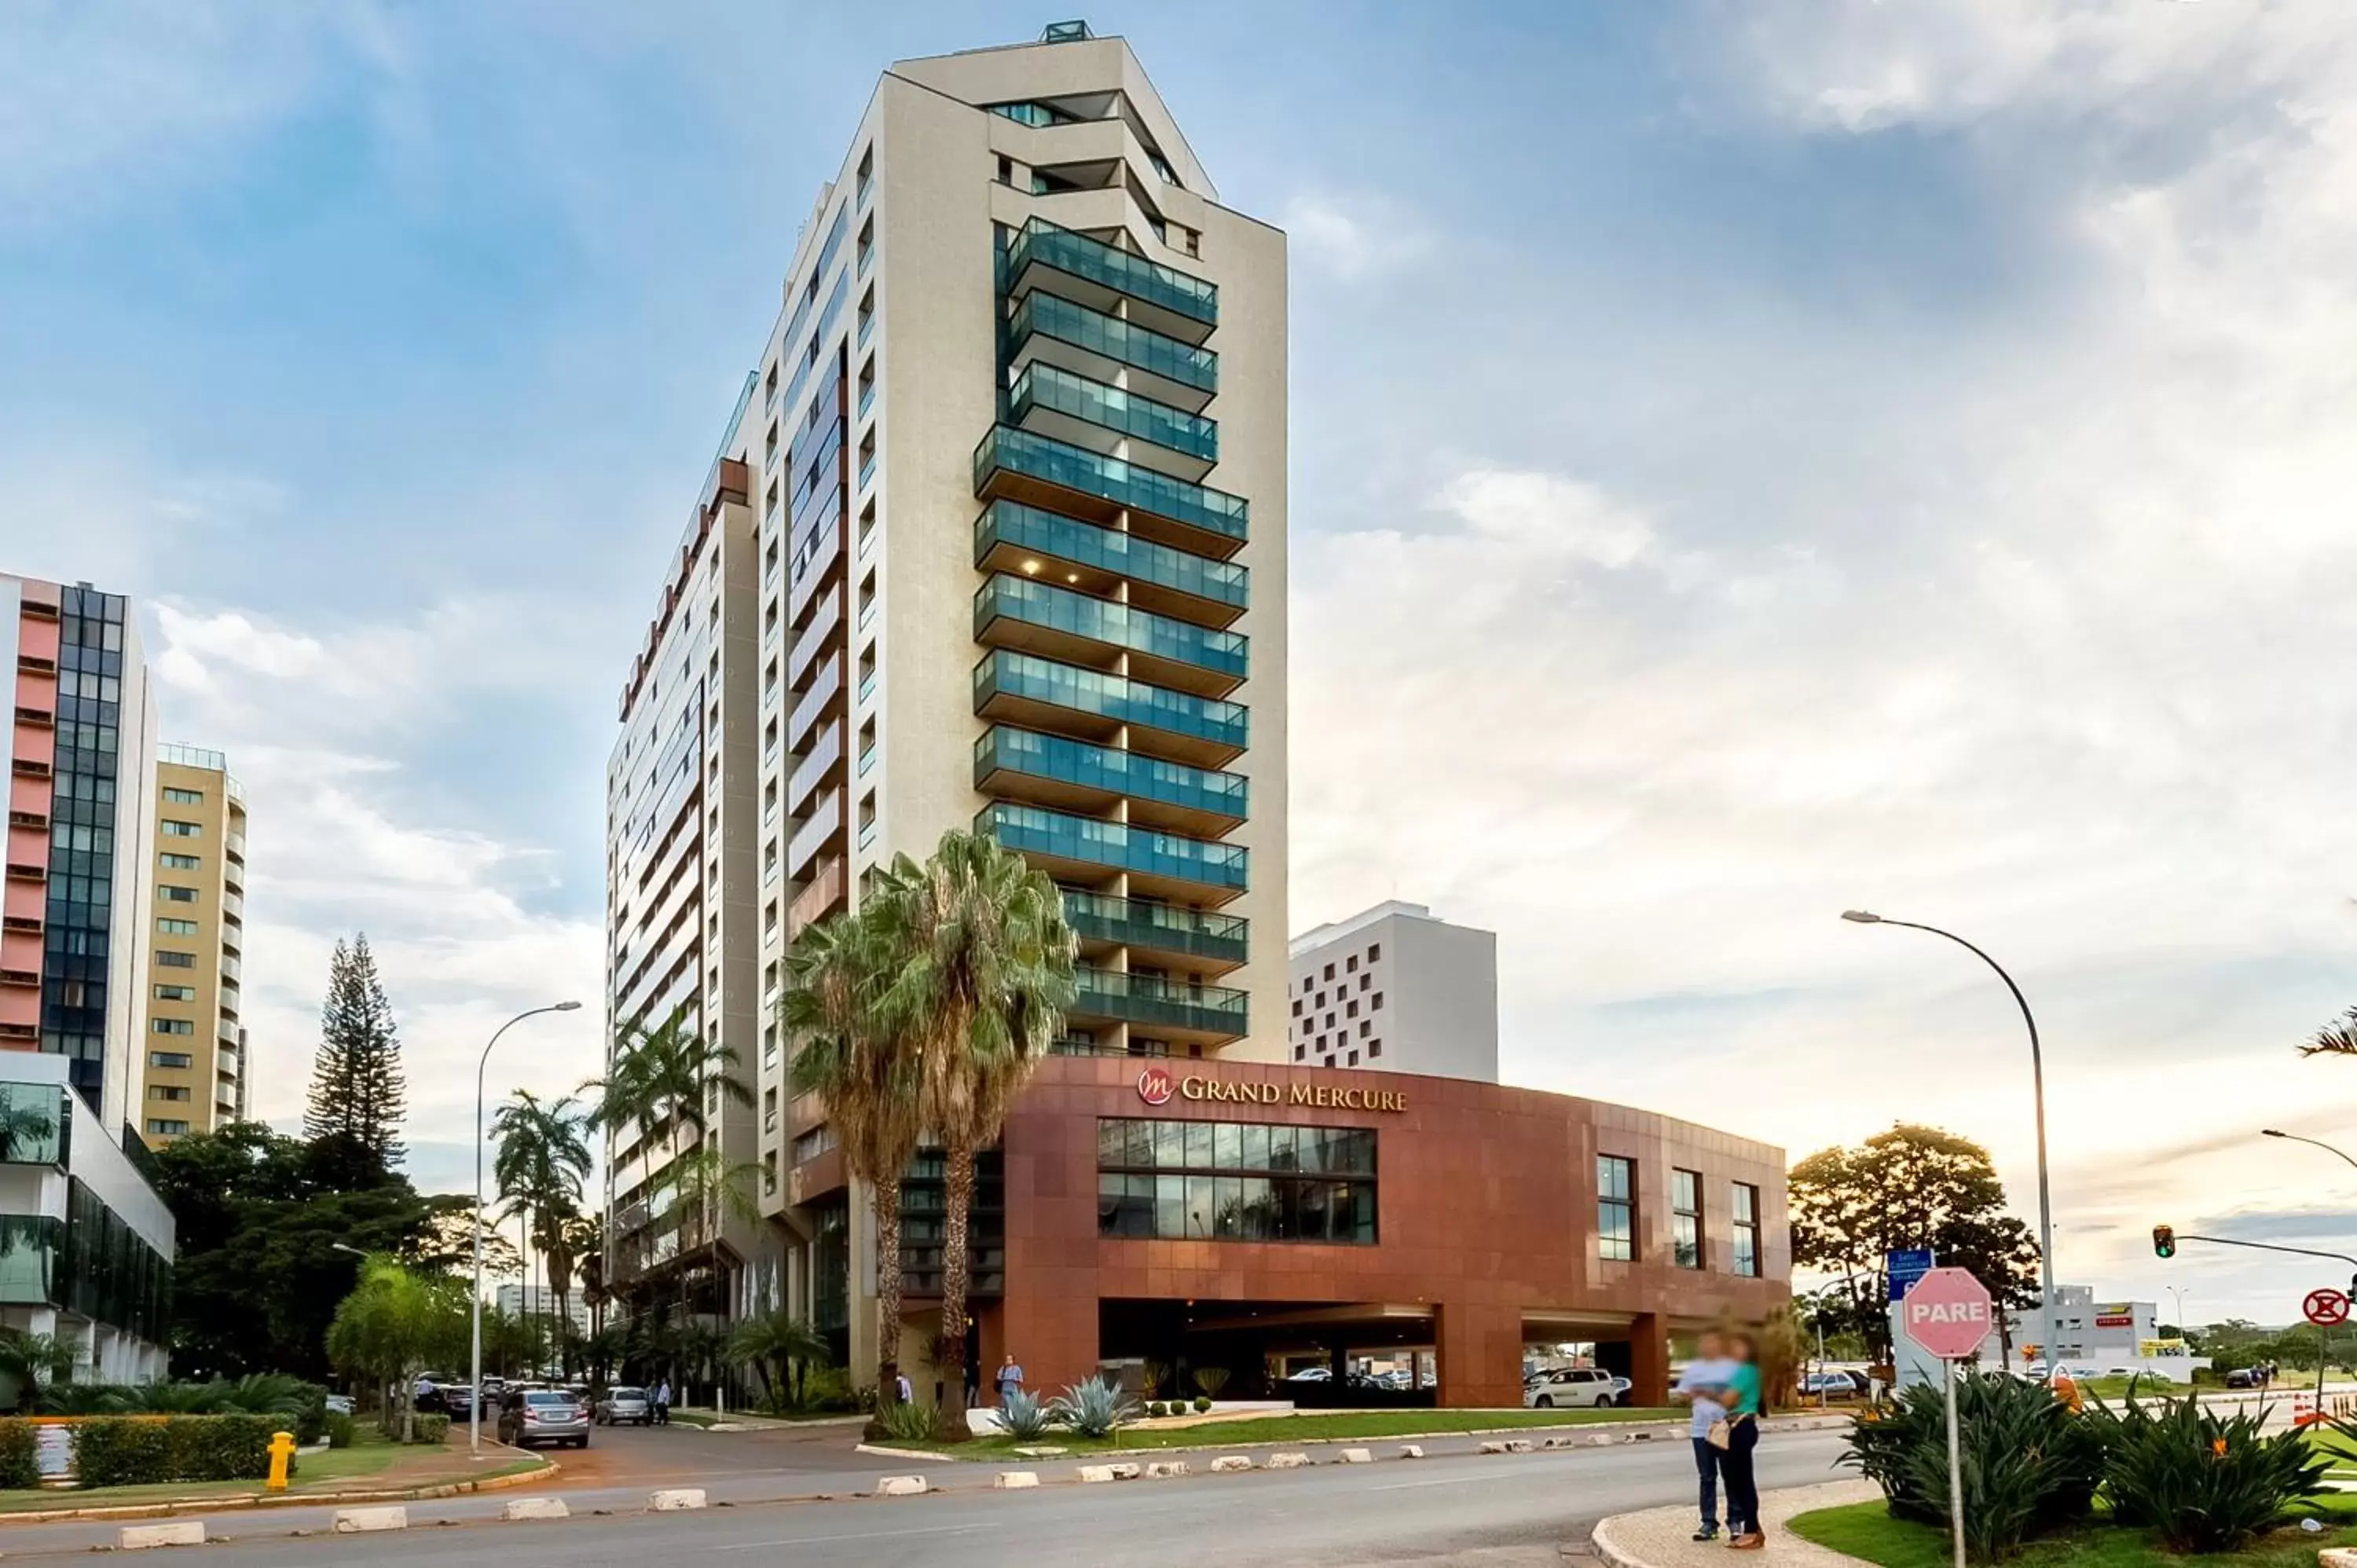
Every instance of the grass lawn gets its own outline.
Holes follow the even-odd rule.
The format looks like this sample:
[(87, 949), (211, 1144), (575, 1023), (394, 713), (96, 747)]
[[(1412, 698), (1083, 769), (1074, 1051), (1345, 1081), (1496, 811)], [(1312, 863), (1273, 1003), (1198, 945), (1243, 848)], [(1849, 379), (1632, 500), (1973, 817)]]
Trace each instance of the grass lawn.
[(1059, 1431), (1026, 1443), (997, 1435), (941, 1449), (955, 1457), (983, 1460), (1006, 1458), (1017, 1446), (1060, 1446), (1075, 1454), (1114, 1451), (1135, 1452), (1193, 1446), (1242, 1446), (1276, 1443), (1463, 1433), (1511, 1428), (1537, 1428), (1680, 1419), (1682, 1411), (1612, 1408), (1600, 1410), (1411, 1410), (1318, 1413), (1241, 1418), (1166, 1429), (1121, 1431), (1113, 1440), (1090, 1440)]
[[(2189, 1559), (2169, 1552), (2150, 1530), (2100, 1527), (2029, 1542), (2009, 1562), (2016, 1568), (2172, 1568), (2197, 1563), (2207, 1568), (2312, 1568), (2319, 1548), (2357, 1545), (2357, 1498), (2332, 1494), (2296, 1505), (2289, 1515), (2294, 1523), (2235, 1553)], [(1801, 1514), (1789, 1522), (1792, 1532), (1812, 1542), (1889, 1568), (1946, 1568), (1951, 1560), (1950, 1536), (1940, 1528), (1890, 1519), (1884, 1502), (1875, 1500)], [(2329, 1527), (2324, 1532), (2310, 1534), (2297, 1528), (2300, 1517), (2313, 1517)]]
[[(379, 1476), (404, 1459), (411, 1461), (407, 1472), (391, 1485), (424, 1487), (508, 1475), (537, 1466), (543, 1461), (530, 1457), (473, 1466), (461, 1451), (397, 1444), (382, 1437), (371, 1423), (362, 1423), (350, 1447), (300, 1455), (287, 1495), (343, 1491)], [(110, 1507), (221, 1498), (253, 1494), (265, 1489), (258, 1480), (228, 1481), (91, 1488), (0, 1491), (0, 1514), (65, 1509)], [(448, 1452), (450, 1462), (436, 1466), (426, 1462)]]
[(2132, 1381), (2136, 1398), (2180, 1398), (2194, 1391), (2190, 1385), (2177, 1384), (2147, 1376), (2132, 1379), (2127, 1377), (2105, 1377), (2089, 1380), (2078, 1385), (2083, 1394), (2115, 1402), (2128, 1396)]

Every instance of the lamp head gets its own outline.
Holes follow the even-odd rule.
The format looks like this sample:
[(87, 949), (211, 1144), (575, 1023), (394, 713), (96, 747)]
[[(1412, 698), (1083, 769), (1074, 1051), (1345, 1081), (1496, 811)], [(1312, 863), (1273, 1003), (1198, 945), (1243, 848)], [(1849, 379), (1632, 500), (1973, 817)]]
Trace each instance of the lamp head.
[(2284, 1138), (2289, 1135), (2279, 1130), (2274, 1129), (2262, 1129), (2262, 1135), (2273, 1138)]
[(1841, 917), (1844, 920), (1855, 923), (1865, 924), (1881, 923), (1883, 918), (1872, 912), (1860, 909), (1845, 910)]
[(582, 1004), (578, 1001), (569, 1000), (554, 1004), (553, 1010), (560, 1012), (567, 1012), (579, 1010)]

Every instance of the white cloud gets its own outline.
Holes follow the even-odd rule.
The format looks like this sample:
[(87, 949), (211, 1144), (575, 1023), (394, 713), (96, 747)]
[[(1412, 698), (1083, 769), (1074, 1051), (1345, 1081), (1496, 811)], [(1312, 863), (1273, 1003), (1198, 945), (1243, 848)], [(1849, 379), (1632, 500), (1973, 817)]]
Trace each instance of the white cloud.
[(1286, 232), (1292, 255), (1343, 282), (1361, 282), (1409, 266), (1422, 260), (1431, 247), (1427, 233), (1414, 213), (1391, 198), (1369, 193), (1308, 192), (1292, 197), (1284, 208), (1278, 223)]

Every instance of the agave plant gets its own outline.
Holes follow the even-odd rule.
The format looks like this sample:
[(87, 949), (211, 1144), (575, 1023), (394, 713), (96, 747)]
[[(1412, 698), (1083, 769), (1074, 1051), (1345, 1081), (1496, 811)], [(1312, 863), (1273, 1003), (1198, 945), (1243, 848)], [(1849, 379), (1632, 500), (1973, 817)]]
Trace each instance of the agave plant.
[(998, 1414), (1002, 1430), (1009, 1436), (1023, 1442), (1036, 1441), (1048, 1434), (1052, 1418), (1036, 1395), (1018, 1389), (1011, 1389), (1005, 1394)]
[(1081, 1436), (1101, 1439), (1112, 1436), (1119, 1427), (1139, 1419), (1139, 1406), (1119, 1389), (1096, 1378), (1071, 1386), (1052, 1401), (1049, 1408), (1050, 1420)]
[(217, 1414), (224, 1409), (225, 1394), (231, 1385), (219, 1380), (204, 1383), (156, 1381), (124, 1391), (121, 1406), (143, 1414)]
[[(2154, 1529), (2171, 1551), (2196, 1553), (2233, 1552), (2278, 1524), (2294, 1501), (2323, 1490), (2333, 1455), (2299, 1429), (2265, 1435), (2267, 1410), (2222, 1413), (2190, 1397), (2147, 1407), (2131, 1399), (2116, 1415), (2101, 1406), (2090, 1417), (2105, 1435), (2104, 1490), (2117, 1521)], [(2357, 1424), (2338, 1421), (2332, 1425), (2344, 1441), (2357, 1436)]]
[(137, 1410), (133, 1391), (115, 1385), (88, 1383), (60, 1383), (41, 1390), (37, 1405), (42, 1414), (89, 1415), (124, 1413)]
[(909, 1401), (895, 1403), (881, 1412), (880, 1421), (886, 1437), (902, 1442), (930, 1442), (941, 1438), (942, 1423), (940, 1411), (933, 1406)]

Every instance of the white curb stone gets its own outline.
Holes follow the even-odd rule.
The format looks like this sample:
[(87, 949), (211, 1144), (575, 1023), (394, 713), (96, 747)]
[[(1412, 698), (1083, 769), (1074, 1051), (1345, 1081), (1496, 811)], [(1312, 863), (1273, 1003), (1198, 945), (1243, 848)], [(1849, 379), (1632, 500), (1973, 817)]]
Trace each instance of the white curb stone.
[(1425, 1455), (1422, 1445), (1414, 1444), (1401, 1444), (1398, 1457), (1407, 1460), (1423, 1459)]
[(121, 1527), (117, 1549), (126, 1551), (188, 1545), (203, 1546), (207, 1538), (205, 1521), (189, 1518), (155, 1524)]
[(1347, 1465), (1368, 1464), (1372, 1463), (1372, 1455), (1369, 1449), (1361, 1447), (1342, 1449), (1339, 1456), (1340, 1462)]
[(1049, 1445), (1017, 1446), (1012, 1452), (1024, 1456), (1037, 1458), (1050, 1458), (1065, 1456), (1069, 1452), (1069, 1448)]
[(1505, 1440), (1501, 1445), (1503, 1451), (1510, 1454), (1526, 1454), (1534, 1451), (1534, 1443), (1528, 1439)]
[(1114, 1466), (1110, 1465), (1084, 1465), (1080, 1467), (1078, 1473), (1080, 1481), (1084, 1484), (1097, 1484), (1111, 1483), (1116, 1479)]
[(997, 1473), (993, 1484), (996, 1489), (1028, 1489), (1038, 1487), (1040, 1484), (1037, 1473), (1028, 1471), (1009, 1471)]
[(1610, 1434), (1596, 1434), (1586, 1439), (1590, 1446), (1611, 1446), (1617, 1440)]
[(1212, 1459), (1209, 1467), (1212, 1473), (1228, 1473), (1251, 1470), (1254, 1467), (1253, 1459), (1247, 1455), (1224, 1455)]
[(1138, 1478), (1142, 1474), (1142, 1466), (1136, 1462), (1117, 1462), (1109, 1466), (1117, 1480), (1131, 1480)]
[(1301, 1452), (1272, 1454), (1266, 1462), (1266, 1467), (1270, 1469), (1286, 1469), (1308, 1466), (1309, 1463), (1308, 1455)]
[(405, 1530), (408, 1526), (405, 1506), (392, 1506), (338, 1509), (333, 1516), (333, 1528), (336, 1533), (355, 1533)]
[(1146, 1466), (1146, 1477), (1156, 1479), (1182, 1477), (1190, 1474), (1189, 1464), (1185, 1461), (1168, 1461), (1164, 1462), (1149, 1462)]
[(568, 1506), (564, 1499), (549, 1497), (532, 1497), (511, 1499), (504, 1503), (501, 1519), (508, 1520), (564, 1520), (571, 1517)]
[(702, 1488), (676, 1488), (656, 1490), (650, 1493), (649, 1511), (674, 1511), (703, 1509), (707, 1506), (705, 1490)]
[(928, 1481), (921, 1476), (895, 1476), (880, 1477), (876, 1487), (877, 1494), (885, 1497), (896, 1497), (923, 1495), (929, 1490)]
[(1491, 1440), (1482, 1442), (1479, 1444), (1478, 1453), (1481, 1455), (1501, 1455), (1508, 1451), (1505, 1444), (1501, 1441)]

